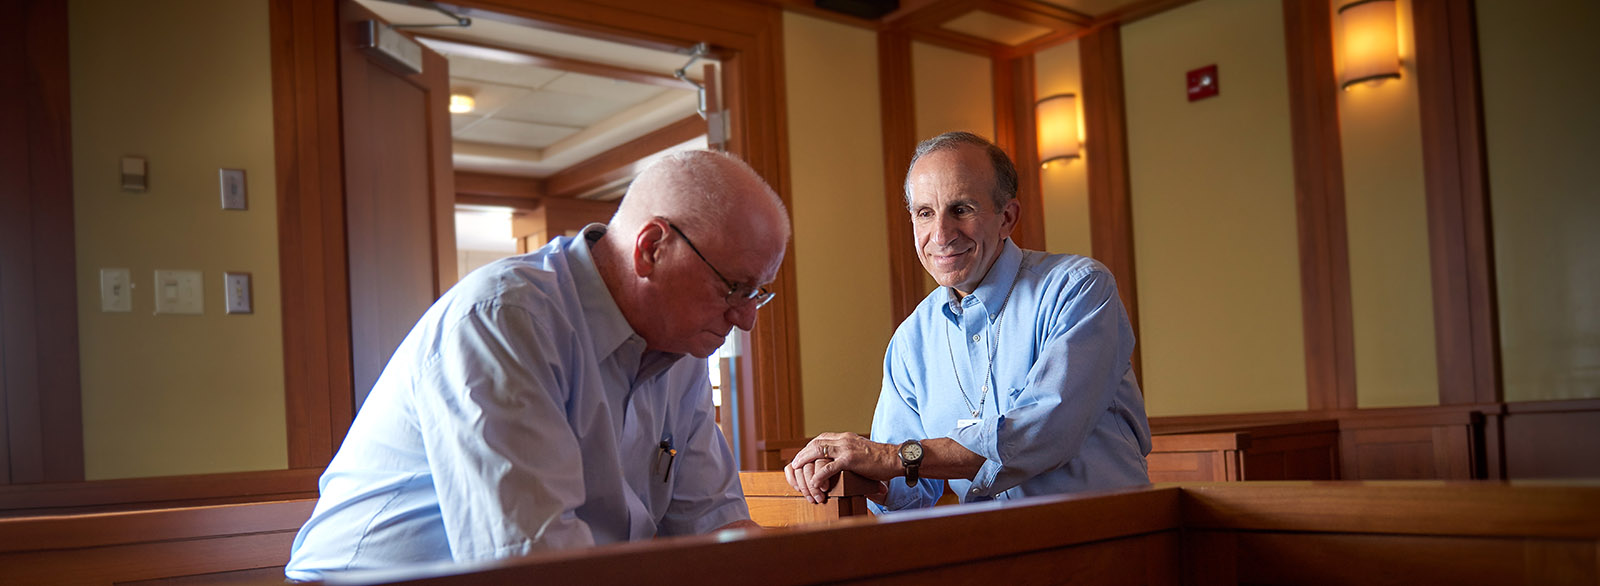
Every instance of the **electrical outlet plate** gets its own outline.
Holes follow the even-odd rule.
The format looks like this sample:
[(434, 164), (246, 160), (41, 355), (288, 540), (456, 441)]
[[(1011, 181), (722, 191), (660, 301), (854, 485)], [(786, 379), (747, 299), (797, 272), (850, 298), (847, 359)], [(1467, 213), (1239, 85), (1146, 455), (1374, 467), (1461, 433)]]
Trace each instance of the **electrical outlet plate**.
[(251, 274), (247, 272), (224, 272), (225, 312), (229, 314), (253, 314), (251, 280)]
[(100, 272), (101, 304), (102, 312), (131, 312), (131, 280), (130, 271), (125, 268), (102, 268)]
[(203, 314), (203, 287), (201, 271), (179, 270), (155, 270), (155, 289), (154, 293), (156, 309), (155, 314), (179, 314), (192, 315)]

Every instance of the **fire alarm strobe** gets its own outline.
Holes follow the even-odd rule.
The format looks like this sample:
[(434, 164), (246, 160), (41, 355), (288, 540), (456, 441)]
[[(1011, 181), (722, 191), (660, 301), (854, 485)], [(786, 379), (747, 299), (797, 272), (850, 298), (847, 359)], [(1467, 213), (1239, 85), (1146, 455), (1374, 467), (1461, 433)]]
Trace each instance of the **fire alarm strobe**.
[(1187, 95), (1190, 102), (1218, 95), (1219, 91), (1218, 70), (1217, 65), (1213, 64), (1187, 72)]

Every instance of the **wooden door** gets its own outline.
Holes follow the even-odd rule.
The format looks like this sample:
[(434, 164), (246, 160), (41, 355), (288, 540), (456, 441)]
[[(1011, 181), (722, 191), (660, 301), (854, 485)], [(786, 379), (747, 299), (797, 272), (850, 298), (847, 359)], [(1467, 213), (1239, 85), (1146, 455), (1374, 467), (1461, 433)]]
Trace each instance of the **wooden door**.
[(449, 115), (447, 109), (449, 88), (447, 62), (441, 55), (421, 46), (421, 73), (408, 72), (361, 47), (367, 21), (388, 24), (352, 0), (340, 4), (340, 61), (354, 391), (355, 404), (358, 409), (396, 348), (425, 310), (455, 281), (456, 265)]

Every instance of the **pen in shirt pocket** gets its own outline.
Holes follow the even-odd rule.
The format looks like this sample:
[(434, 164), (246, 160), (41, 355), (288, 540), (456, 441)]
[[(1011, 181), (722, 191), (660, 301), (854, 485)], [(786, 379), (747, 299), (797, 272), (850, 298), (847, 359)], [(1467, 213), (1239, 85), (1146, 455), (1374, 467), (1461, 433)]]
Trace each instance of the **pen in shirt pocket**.
[(674, 446), (670, 435), (662, 439), (659, 444), (659, 449), (657, 463), (659, 467), (661, 456), (667, 456), (667, 463), (663, 478), (664, 483), (669, 481), (673, 463), (677, 454), (677, 451)]

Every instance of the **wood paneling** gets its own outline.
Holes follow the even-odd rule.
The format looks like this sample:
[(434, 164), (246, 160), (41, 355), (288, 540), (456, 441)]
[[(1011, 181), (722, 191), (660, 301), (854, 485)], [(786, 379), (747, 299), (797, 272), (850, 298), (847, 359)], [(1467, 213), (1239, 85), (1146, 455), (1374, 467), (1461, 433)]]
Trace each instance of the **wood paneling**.
[(461, 203), (460, 196), (466, 195), (520, 199), (538, 198), (545, 196), (545, 181), (537, 178), (512, 176), (457, 170), (454, 173), (454, 186), (457, 197), (457, 203)]
[(1493, 261), (1489, 221), (1488, 191), (1473, 3), (1450, 0), (1414, 0), (1413, 8), (1424, 171), (1433, 282), (1435, 336), (1438, 360), (1439, 397), (1442, 404), (1492, 403), (1502, 400)]
[(107, 480), (88, 482), (35, 484), (0, 487), (0, 517), (76, 513), (185, 506), (194, 506), (316, 497), (321, 468), (302, 468), (286, 470)]
[(66, 3), (26, 0), (12, 6), (0, 30), (0, 76), (10, 90), (0, 97), (0, 468), (0, 483), (64, 482), (82, 479), (84, 458), (80, 409), (77, 310), (67, 34)]
[(378, 17), (352, 0), (340, 2), (340, 93), (344, 140), (345, 197), (355, 404), (362, 403), (397, 347), (430, 305), (456, 278), (453, 172), (449, 170), (448, 65), (440, 54), (422, 47), (423, 72), (415, 74), (397, 72), (370, 58), (357, 44), (358, 23)]
[[(1325, 585), (1360, 584), (1440, 584), (1463, 585), (1545, 584), (1594, 583), (1597, 551), (1593, 543), (1558, 540), (1459, 538), (1376, 535), (1256, 533), (1237, 532), (1237, 562), (1239, 583)], [(1544, 563), (1549, 558), (1563, 559), (1566, 563)], [(1591, 568), (1588, 572), (1570, 573), (1580, 567)]]
[(891, 327), (897, 327), (915, 308), (926, 295), (923, 278), (924, 270), (916, 255), (910, 218), (905, 199), (904, 183), (917, 143), (911, 56), (911, 38), (903, 32), (883, 31), (878, 34), (878, 62), (885, 178), (884, 197), (889, 257)]
[(625, 180), (630, 180), (644, 169), (639, 164), (641, 159), (707, 134), (707, 122), (697, 114), (688, 116), (638, 138), (591, 157), (548, 177), (544, 182), (549, 196), (560, 198), (575, 198), (594, 190)]
[[(310, 516), (315, 500), (308, 500), (61, 517), (42, 517), (0, 520), (0, 557), (0, 574), (19, 583), (113, 584), (140, 580), (168, 579), (258, 568), (280, 568), (287, 563), (291, 544), (301, 524)], [(281, 582), (281, 571), (274, 577)]]
[[(1088, 189), (1092, 255), (1110, 270), (1116, 281), (1119, 293), (1136, 338), (1140, 331), (1134, 247), (1122, 58), (1119, 25), (1110, 25), (1098, 28), (1080, 40), (1080, 52), (1086, 133), (1084, 149)], [(1132, 356), (1132, 363), (1136, 376), (1142, 375), (1140, 347), (1135, 346)]]
[(1339, 134), (1336, 79), (1333, 71), (1331, 10), (1326, 1), (1283, 0), (1283, 7), (1290, 90), (1290, 105), (1301, 274), (1301, 288), (1307, 376), (1307, 405), (1310, 410), (1352, 409), (1357, 407), (1348, 251), (1344, 203), (1343, 168)]
[(1506, 404), (1506, 412), (1502, 417), (1504, 449), (1505, 477), (1513, 479), (1542, 478), (1600, 478), (1600, 416), (1600, 399), (1514, 403)]
[(1155, 426), (1152, 452), (1147, 456), (1151, 482), (1210, 482), (1252, 480), (1330, 480), (1339, 478), (1339, 441), (1338, 422), (1332, 419), (1213, 427), (1197, 426), (1189, 428)]
[(995, 117), (996, 143), (1009, 154), (1017, 171), (1018, 185), (1017, 199), (1022, 211), (1011, 239), (1022, 248), (1045, 251), (1044, 216), (1037, 149), (1037, 132), (1035, 118), (1035, 69), (1032, 54), (1013, 58), (993, 58), (991, 66), (994, 84), (993, 98)]
[(285, 393), (289, 466), (293, 468), (321, 468), (332, 458), (353, 417), (349, 309), (338, 76), (337, 5), (333, 0), (275, 0), (270, 4), (275, 153), (278, 194), (279, 257), (282, 292)]
[(1354, 480), (1442, 479), (1471, 479), (1488, 477), (1483, 460), (1483, 415), (1471, 407), (1450, 408), (1407, 408), (1357, 411), (1340, 418), (1341, 440), (1342, 478)]
[(740, 472), (740, 480), (753, 521), (764, 527), (784, 527), (836, 521), (847, 517), (867, 515), (865, 494), (875, 491), (877, 483), (850, 472), (843, 473), (836, 479), (826, 502), (812, 504), (786, 483), (783, 471)]

